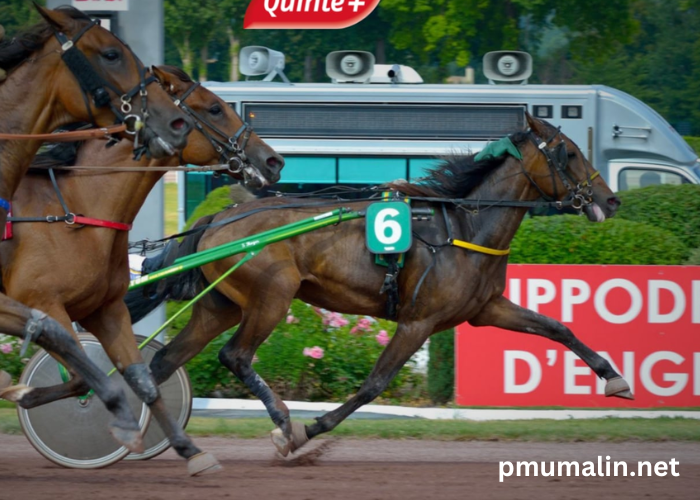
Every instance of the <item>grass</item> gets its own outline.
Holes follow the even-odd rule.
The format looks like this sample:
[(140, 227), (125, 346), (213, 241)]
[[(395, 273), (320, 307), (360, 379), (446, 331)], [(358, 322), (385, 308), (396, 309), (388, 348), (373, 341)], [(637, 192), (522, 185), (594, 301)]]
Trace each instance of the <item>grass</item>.
[[(577, 442), (670, 441), (700, 441), (700, 423), (695, 419), (673, 418), (644, 419), (640, 418), (607, 418), (603, 419), (585, 419), (558, 421), (547, 420), (474, 422), (470, 421), (431, 421), (419, 419), (376, 420), (360, 419), (346, 421), (328, 435), (359, 439), (422, 439), (452, 441), (473, 441)], [(268, 437), (273, 425), (268, 418), (231, 419), (194, 417), (190, 421), (186, 431), (193, 436), (215, 436), (248, 439)], [(0, 409), (0, 434), (22, 434), (15, 411), (5, 403)]]
[(177, 233), (178, 227), (178, 210), (177, 189), (178, 185), (175, 183), (164, 183), (164, 232), (166, 236)]

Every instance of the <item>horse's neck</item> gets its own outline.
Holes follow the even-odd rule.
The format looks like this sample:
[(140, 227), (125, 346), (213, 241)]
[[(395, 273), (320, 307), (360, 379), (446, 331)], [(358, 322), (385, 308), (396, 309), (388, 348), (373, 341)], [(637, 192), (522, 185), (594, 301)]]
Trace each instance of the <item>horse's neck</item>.
[[(28, 62), (15, 69), (0, 87), (0, 133), (34, 134), (47, 133), (71, 121), (71, 117), (56, 105), (56, 90), (51, 87), (45, 87), (46, 82), (52, 81), (50, 68), (43, 68), (39, 65)], [(12, 141), (0, 140), (0, 196), (9, 197), (14, 193), (22, 177), (42, 142), (25, 140)], [(39, 84), (34, 82), (44, 82)]]
[[(127, 223), (132, 223), (153, 187), (163, 175), (163, 171), (105, 172), (78, 171), (73, 174), (59, 178), (59, 186), (71, 210), (88, 216)], [(76, 166), (123, 167), (173, 166), (178, 164), (177, 158), (173, 157), (162, 160), (148, 160), (144, 158), (138, 162), (133, 160), (133, 145), (127, 141), (123, 141), (110, 148), (105, 148), (106, 142), (101, 140), (87, 142), (79, 148)]]
[(467, 207), (467, 211), (457, 210), (456, 212), (463, 238), (469, 238), (469, 242), (495, 249), (503, 249), (508, 248), (524, 217), (527, 212), (527, 208), (513, 207), (491, 207), (487, 200), (520, 201), (531, 200), (535, 198), (531, 184), (521, 172), (521, 168), (517, 161), (513, 159), (501, 167), (466, 197), (475, 200), (485, 200), (480, 205)]

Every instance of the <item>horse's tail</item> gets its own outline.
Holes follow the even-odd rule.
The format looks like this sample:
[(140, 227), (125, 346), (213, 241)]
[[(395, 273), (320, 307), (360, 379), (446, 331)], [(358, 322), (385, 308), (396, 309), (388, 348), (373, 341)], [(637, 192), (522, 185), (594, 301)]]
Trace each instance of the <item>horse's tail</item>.
[[(132, 324), (138, 322), (155, 309), (166, 300), (188, 300), (194, 298), (199, 291), (202, 275), (200, 268), (195, 268), (159, 281), (141, 288), (129, 291), (124, 299), (130, 313)], [(195, 252), (199, 241), (205, 231), (200, 231), (186, 237), (179, 243), (175, 240), (170, 241), (165, 247), (161, 253), (153, 257), (145, 259), (142, 265), (142, 274), (146, 275), (170, 266), (178, 258), (189, 255)], [(192, 228), (211, 222), (214, 216), (204, 216)]]

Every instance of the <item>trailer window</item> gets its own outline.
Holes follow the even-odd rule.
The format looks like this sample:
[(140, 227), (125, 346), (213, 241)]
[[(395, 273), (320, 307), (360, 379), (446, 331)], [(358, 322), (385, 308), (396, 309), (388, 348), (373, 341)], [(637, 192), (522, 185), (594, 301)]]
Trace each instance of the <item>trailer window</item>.
[(679, 185), (691, 182), (688, 179), (676, 173), (661, 169), (639, 168), (625, 168), (619, 172), (619, 189), (620, 191), (662, 184)]

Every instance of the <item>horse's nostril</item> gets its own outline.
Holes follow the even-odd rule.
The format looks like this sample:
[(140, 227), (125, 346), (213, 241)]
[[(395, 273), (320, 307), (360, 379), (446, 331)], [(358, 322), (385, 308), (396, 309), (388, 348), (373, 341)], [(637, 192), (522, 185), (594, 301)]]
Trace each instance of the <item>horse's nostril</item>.
[(607, 200), (609, 205), (618, 206), (622, 205), (621, 204), (621, 201), (616, 197), (611, 197)]
[(172, 121), (174, 122), (171, 122), (171, 127), (175, 130), (179, 130), (177, 131), (183, 130), (185, 129), (187, 125), (185, 120), (181, 118), (177, 119)]
[(282, 164), (277, 158), (273, 157), (269, 157), (266, 161), (267, 165), (272, 168), (281, 168)]

